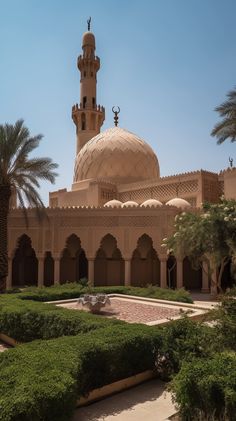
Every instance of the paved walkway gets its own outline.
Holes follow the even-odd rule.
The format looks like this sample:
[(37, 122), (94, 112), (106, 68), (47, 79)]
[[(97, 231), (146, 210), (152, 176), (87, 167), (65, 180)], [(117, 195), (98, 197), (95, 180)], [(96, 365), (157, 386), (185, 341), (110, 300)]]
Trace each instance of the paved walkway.
[(218, 305), (219, 303), (220, 302), (216, 300), (209, 294), (202, 293), (198, 292), (200, 293), (191, 293), (191, 296), (194, 302), (194, 304), (199, 305), (206, 308), (207, 309), (211, 309)]
[(89, 405), (85, 407), (79, 408), (75, 411), (73, 421), (155, 421), (162, 421), (166, 420), (171, 416), (176, 413), (176, 411), (172, 402), (170, 393), (165, 391), (166, 384), (157, 379), (155, 379), (132, 388), (123, 392), (121, 392), (98, 402)]

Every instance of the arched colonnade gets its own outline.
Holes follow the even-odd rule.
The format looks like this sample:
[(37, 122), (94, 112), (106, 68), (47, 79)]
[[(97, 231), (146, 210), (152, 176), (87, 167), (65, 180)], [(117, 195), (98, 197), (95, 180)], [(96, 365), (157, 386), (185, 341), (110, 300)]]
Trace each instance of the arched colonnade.
[(55, 255), (49, 250), (42, 254), (37, 254), (32, 244), (30, 237), (24, 234), (18, 238), (17, 246), (9, 262), (8, 287), (29, 285), (48, 286), (55, 284), (69, 282), (77, 282), (83, 278), (87, 278), (90, 284), (95, 286), (116, 285), (146, 286), (151, 284), (163, 287), (194, 289), (199, 290), (209, 290), (208, 279), (202, 270), (194, 270), (188, 258), (177, 259), (173, 256), (168, 257), (158, 253), (153, 244), (152, 238), (148, 234), (143, 234), (137, 238), (136, 246), (128, 256), (119, 248), (116, 237), (109, 233), (102, 237), (99, 246), (93, 256), (87, 256), (79, 237), (73, 233), (68, 236), (60, 253)]

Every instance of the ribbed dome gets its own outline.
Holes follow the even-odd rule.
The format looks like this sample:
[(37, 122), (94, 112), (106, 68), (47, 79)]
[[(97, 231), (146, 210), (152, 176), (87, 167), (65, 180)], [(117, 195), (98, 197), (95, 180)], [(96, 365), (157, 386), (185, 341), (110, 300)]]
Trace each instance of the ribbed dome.
[(126, 201), (128, 202), (124, 202), (121, 207), (123, 208), (130, 207), (137, 207), (139, 206), (137, 202), (133, 201)]
[(185, 200), (181, 198), (177, 198), (179, 197), (175, 198), (174, 198), (170, 200), (165, 204), (171, 206), (175, 206), (175, 207), (184, 209), (185, 208), (191, 207), (191, 204)]
[(157, 158), (150, 146), (137, 136), (128, 131), (118, 127), (114, 127), (99, 134), (86, 143), (77, 156), (76, 161), (74, 182), (90, 179), (106, 179), (116, 183), (129, 183), (159, 178), (159, 166)]
[(114, 199), (112, 200), (111, 200), (105, 203), (104, 206), (104, 207), (108, 207), (115, 208), (120, 207), (122, 206), (122, 202), (118, 200)]
[(162, 206), (162, 203), (159, 201), (155, 199), (149, 199), (147, 200), (141, 204), (141, 207), (158, 207)]

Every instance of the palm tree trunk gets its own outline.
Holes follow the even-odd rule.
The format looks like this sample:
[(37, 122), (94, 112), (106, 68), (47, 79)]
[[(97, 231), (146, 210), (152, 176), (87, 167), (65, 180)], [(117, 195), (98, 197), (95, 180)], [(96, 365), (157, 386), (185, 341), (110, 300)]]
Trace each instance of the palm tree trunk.
[(0, 292), (3, 292), (6, 288), (6, 281), (8, 273), (8, 237), (7, 233), (8, 225), (8, 220), (9, 206), (11, 193), (11, 189), (9, 185), (0, 185)]

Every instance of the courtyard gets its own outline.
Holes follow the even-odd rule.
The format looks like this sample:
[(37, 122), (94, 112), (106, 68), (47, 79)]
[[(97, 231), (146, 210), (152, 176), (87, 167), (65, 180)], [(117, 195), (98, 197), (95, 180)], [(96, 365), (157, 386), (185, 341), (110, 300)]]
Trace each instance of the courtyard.
[(148, 0), (143, 2), (81, 0), (40, 2), (11, 0), (2, 3), (0, 33), (2, 58), (0, 74), (1, 111), (0, 134), (0, 421), (186, 421), (236, 421), (236, 176), (235, 155), (236, 133), (236, 86), (235, 23), (236, 5), (234, 0), (210, 0), (201, 2)]

